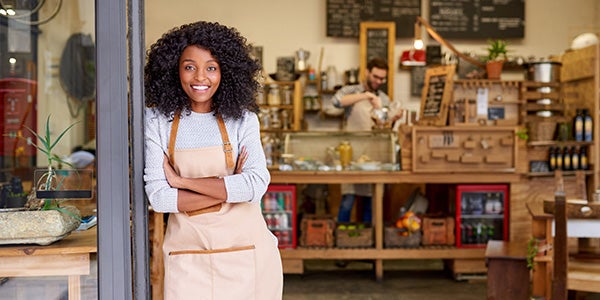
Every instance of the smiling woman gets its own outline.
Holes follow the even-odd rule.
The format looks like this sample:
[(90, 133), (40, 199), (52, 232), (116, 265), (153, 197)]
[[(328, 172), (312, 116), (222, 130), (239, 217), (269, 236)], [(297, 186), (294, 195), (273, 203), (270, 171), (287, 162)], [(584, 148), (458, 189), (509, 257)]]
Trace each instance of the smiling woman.
[(250, 55), (251, 48), (236, 30), (216, 23), (198, 22), (181, 26), (167, 33), (151, 47), (145, 69), (146, 103), (149, 108), (145, 115), (145, 171), (146, 193), (155, 212), (170, 213), (168, 224), (162, 247), (165, 265), (164, 292), (165, 299), (191, 299), (203, 295), (211, 299), (282, 299), (283, 279), (281, 260), (276, 238), (268, 229), (262, 215), (260, 202), (271, 180), (261, 142), (255, 97), (259, 84), (256, 79), (261, 66)]

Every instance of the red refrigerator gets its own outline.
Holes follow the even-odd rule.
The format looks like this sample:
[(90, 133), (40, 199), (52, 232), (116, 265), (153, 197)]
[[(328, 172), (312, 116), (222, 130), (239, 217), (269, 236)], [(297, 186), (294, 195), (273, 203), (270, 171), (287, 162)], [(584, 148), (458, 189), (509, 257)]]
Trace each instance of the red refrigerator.
[(263, 215), (268, 227), (278, 239), (279, 243), (279, 248), (295, 248), (297, 243), (296, 230), (296, 185), (270, 185), (261, 202)]
[(508, 240), (508, 212), (509, 192), (508, 185), (456, 185), (456, 246), (460, 248), (468, 248), (466, 247), (479, 248), (486, 247), (488, 240)]

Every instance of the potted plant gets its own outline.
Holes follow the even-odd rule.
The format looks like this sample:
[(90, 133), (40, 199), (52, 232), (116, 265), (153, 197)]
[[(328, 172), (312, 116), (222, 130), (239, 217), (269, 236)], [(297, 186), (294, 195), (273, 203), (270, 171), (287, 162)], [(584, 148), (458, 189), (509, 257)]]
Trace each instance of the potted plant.
[(30, 128), (26, 127), (37, 139), (39, 144), (32, 144), (35, 148), (46, 156), (48, 166), (44, 168), (39, 176), (34, 176), (34, 183), (24, 210), (0, 213), (0, 225), (3, 229), (0, 233), (0, 244), (36, 243), (42, 245), (46, 245), (63, 238), (78, 227), (81, 222), (79, 210), (72, 206), (60, 206), (61, 199), (55, 198), (39, 199), (36, 195), (36, 191), (59, 191), (62, 187), (65, 179), (58, 174), (58, 167), (54, 164), (63, 164), (74, 167), (70, 164), (51, 152), (65, 135), (76, 123), (72, 124), (65, 129), (53, 140), (50, 134), (50, 116), (48, 116), (44, 135), (39, 134)]
[(488, 54), (486, 60), (486, 70), (488, 79), (500, 79), (501, 74), (502, 70), (503, 64), (507, 59), (507, 42), (504, 40), (494, 39), (496, 40), (488, 40), (488, 49), (487, 47)]

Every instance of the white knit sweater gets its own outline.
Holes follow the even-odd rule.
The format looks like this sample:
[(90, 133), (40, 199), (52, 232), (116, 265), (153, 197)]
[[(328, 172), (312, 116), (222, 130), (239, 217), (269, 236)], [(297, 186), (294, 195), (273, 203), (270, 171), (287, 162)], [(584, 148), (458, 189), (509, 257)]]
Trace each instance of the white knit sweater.
[[(266, 160), (260, 138), (259, 122), (256, 114), (246, 111), (240, 120), (225, 119), (225, 123), (233, 149), (233, 157), (236, 158), (243, 145), (246, 147), (249, 155), (241, 174), (232, 175), (224, 177), (227, 194), (227, 202), (254, 202), (259, 203), (267, 188), (270, 181), (270, 175), (266, 166)], [(177, 189), (170, 187), (165, 177), (163, 167), (164, 153), (167, 153), (168, 142), (172, 123), (156, 110), (147, 108), (145, 112), (145, 166), (144, 170), (145, 190), (150, 203), (156, 212), (178, 212), (177, 205)], [(215, 146), (223, 144), (216, 117), (211, 113), (196, 113), (192, 112), (190, 116), (183, 114), (179, 125), (175, 148), (184, 149)]]

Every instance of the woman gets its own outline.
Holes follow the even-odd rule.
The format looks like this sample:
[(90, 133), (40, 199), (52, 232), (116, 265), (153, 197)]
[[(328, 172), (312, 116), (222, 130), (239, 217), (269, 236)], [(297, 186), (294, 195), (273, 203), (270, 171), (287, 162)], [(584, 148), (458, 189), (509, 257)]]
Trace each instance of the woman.
[(165, 259), (165, 299), (281, 299), (283, 282), (281, 261), (275, 236), (268, 230), (261, 212), (260, 201), (268, 186), (270, 179), (261, 142), (255, 97), (260, 85), (257, 81), (261, 66), (249, 55), (251, 48), (237, 30), (216, 23), (196, 22), (173, 29), (162, 36), (149, 50), (145, 73), (146, 112), (145, 123), (145, 190), (154, 211), (170, 213), (163, 248)]

